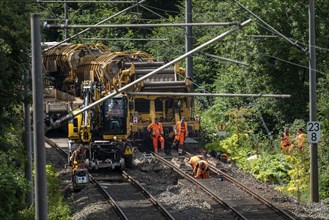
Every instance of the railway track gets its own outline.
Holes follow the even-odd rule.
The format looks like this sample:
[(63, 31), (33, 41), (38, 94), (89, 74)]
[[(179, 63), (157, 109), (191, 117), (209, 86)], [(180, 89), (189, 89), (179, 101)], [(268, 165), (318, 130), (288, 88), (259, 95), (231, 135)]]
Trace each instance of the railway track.
[[(181, 176), (198, 187), (218, 204), (226, 209), (231, 214), (233, 218), (242, 219), (295, 219), (294, 217), (277, 207), (269, 201), (248, 188), (235, 179), (220, 170), (213, 165), (210, 165), (210, 170), (214, 173), (209, 180), (196, 180), (185, 170), (179, 168), (179, 162), (186, 167), (190, 168), (182, 158), (175, 160), (176, 164), (173, 163), (158, 155), (153, 156), (166, 166), (171, 168)], [(97, 173), (90, 176), (92, 182), (94, 182), (107, 198), (112, 207), (116, 212), (119, 218), (124, 219), (136, 219), (136, 216), (142, 216), (142, 219), (175, 219), (175, 215), (172, 216), (149, 192), (146, 188), (125, 171), (121, 173), (111, 173), (111, 175)], [(49, 138), (45, 138), (46, 142), (64, 156), (67, 157), (66, 152)], [(224, 175), (224, 181), (221, 181), (216, 177), (218, 173)], [(170, 157), (171, 160), (176, 157)]]
[[(124, 171), (119, 171), (117, 172), (111, 172), (111, 174), (105, 173), (101, 173), (89, 174), (89, 177), (96, 185), (106, 197), (108, 201), (116, 212), (120, 219), (175, 219), (140, 183)], [(45, 142), (61, 154), (67, 158), (67, 153), (53, 141), (45, 136)]]
[[(243, 219), (289, 219), (291, 220), (296, 218), (279, 208), (269, 201), (244, 185), (232, 177), (225, 173), (220, 170), (213, 165), (209, 164), (210, 170), (212, 172), (216, 175), (220, 174), (223, 175), (225, 181), (222, 181), (217, 178), (211, 178), (207, 180), (203, 180), (197, 181), (199, 186), (204, 189), (204, 191), (218, 200), (219, 200), (229, 208), (237, 215)], [(191, 175), (182, 174), (185, 178), (191, 179)], [(166, 163), (169, 163), (166, 161), (158, 157), (158, 158)], [(185, 153), (190, 157), (192, 155), (188, 153)]]
[[(214, 166), (210, 164), (210, 171), (216, 174), (218, 173), (222, 174), (229, 184), (228, 188), (233, 185), (232, 190), (237, 191), (237, 187), (242, 191), (239, 195), (243, 195), (243, 197), (239, 197), (237, 202), (237, 200), (232, 198), (232, 205), (238, 209), (239, 204), (244, 203), (248, 204), (251, 208), (251, 214), (248, 210), (246, 211), (242, 210), (241, 212), (246, 216), (257, 217), (258, 214), (260, 220), (263, 216), (267, 216), (267, 219), (280, 219), (277, 217), (281, 217), (283, 219), (288, 219), (292, 220), (296, 218), (279, 208), (269, 201), (262, 196), (258, 194), (227, 174), (224, 173), (220, 170)], [(220, 192), (223, 196), (225, 192), (221, 191)], [(245, 198), (244, 194), (248, 194)], [(213, 186), (209, 186), (210, 188)]]
[(93, 181), (97, 184), (102, 191), (108, 198), (115, 209), (119, 215), (121, 219), (174, 219), (170, 213), (159, 203), (157, 201), (140, 183), (123, 171), (122, 173), (118, 173), (115, 175), (103, 175), (96, 177), (92, 177)]

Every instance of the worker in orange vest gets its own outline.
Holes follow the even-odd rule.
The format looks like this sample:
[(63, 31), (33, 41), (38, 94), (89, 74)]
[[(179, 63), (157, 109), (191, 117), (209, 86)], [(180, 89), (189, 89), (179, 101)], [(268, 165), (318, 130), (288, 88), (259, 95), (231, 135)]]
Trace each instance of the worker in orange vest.
[(293, 141), (297, 146), (299, 150), (299, 152), (303, 153), (304, 152), (305, 142), (307, 138), (307, 136), (303, 130), (302, 128), (299, 128), (297, 132), (297, 136), (295, 137)]
[(70, 158), (70, 163), (72, 166), (72, 171), (74, 174), (74, 170), (78, 169), (82, 169), (85, 168), (86, 151), (83, 146), (84, 145), (79, 145), (73, 152)]
[(289, 134), (289, 130), (290, 129), (286, 128), (285, 129), (281, 136), (281, 149), (282, 153), (286, 153), (291, 151), (293, 148), (293, 146), (291, 144)]
[(181, 121), (177, 122), (174, 128), (175, 134), (175, 136), (174, 145), (176, 141), (176, 143), (179, 143), (178, 148), (178, 154), (181, 155), (182, 155), (184, 142), (186, 140), (184, 139), (188, 137), (188, 129), (187, 122), (185, 122), (184, 116), (183, 118), (182, 116)]
[(205, 159), (204, 158), (204, 156), (202, 155), (195, 155), (197, 156), (192, 156), (189, 161), (189, 165), (190, 164), (192, 168), (193, 176), (197, 175), (196, 174), (195, 172), (194, 174), (195, 168), (196, 166), (198, 161), (201, 160)]
[(194, 169), (193, 173), (195, 173), (195, 178), (198, 179), (208, 179), (209, 177), (209, 165), (207, 161), (203, 160), (199, 160), (196, 165)]
[(152, 138), (154, 151), (157, 155), (158, 151), (158, 141), (160, 141), (161, 145), (161, 151), (164, 151), (164, 140), (163, 136), (164, 134), (163, 128), (161, 123), (160, 123), (158, 118), (155, 118), (154, 123), (152, 123), (148, 126), (147, 130), (152, 134)]

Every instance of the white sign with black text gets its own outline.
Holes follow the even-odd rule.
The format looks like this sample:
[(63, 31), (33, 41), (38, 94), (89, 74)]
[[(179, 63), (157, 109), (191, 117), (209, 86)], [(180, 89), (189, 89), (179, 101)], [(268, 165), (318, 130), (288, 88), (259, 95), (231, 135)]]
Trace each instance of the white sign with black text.
[(312, 121), (307, 123), (307, 130), (308, 142), (311, 143), (318, 143), (320, 140), (320, 122), (318, 121)]

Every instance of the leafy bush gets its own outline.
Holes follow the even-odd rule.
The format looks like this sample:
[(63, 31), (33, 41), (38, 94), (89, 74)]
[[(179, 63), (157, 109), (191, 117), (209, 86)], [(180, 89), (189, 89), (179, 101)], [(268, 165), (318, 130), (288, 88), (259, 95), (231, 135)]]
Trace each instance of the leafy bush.
[(255, 159), (251, 160), (247, 160), (245, 167), (244, 165), (243, 167), (245, 171), (249, 172), (257, 179), (264, 182), (268, 182), (278, 184), (282, 184), (286, 182), (289, 177), (288, 174), (290, 168), (289, 165), (285, 159), (282, 155), (272, 155), (265, 153), (264, 152), (261, 156)]
[(29, 186), (28, 182), (24, 179), (24, 175), (22, 174), (21, 170), (16, 168), (15, 163), (11, 164), (8, 164), (8, 156), (0, 151), (0, 198), (2, 198), (0, 201), (0, 219), (17, 219), (18, 210), (22, 210), (25, 205), (25, 196)]
[[(65, 201), (61, 192), (61, 187), (57, 172), (56, 171), (52, 166), (47, 164), (46, 166), (47, 182), (47, 187), (48, 209), (48, 219), (51, 220), (69, 220), (70, 218), (70, 208), (67, 202), (68, 201)], [(17, 219), (28, 220), (33, 220), (35, 217), (35, 211), (34, 207), (30, 207), (19, 212), (19, 218)]]
[(320, 189), (320, 198), (329, 198), (329, 168), (327, 167), (322, 170), (320, 169), (319, 181)]
[(48, 207), (49, 212), (48, 214), (49, 220), (55, 220), (59, 219), (63, 220), (70, 219), (70, 208), (66, 201), (65, 201), (61, 192), (61, 187), (60, 182), (58, 178), (58, 174), (55, 169), (50, 165), (46, 165), (47, 179), (48, 203), (49, 209)]

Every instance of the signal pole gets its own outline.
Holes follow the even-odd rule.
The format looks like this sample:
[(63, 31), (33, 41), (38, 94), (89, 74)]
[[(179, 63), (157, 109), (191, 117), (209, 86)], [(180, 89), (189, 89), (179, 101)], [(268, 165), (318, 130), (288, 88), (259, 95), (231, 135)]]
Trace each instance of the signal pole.
[[(317, 121), (316, 93), (316, 62), (315, 39), (315, 0), (309, 0), (309, 82), (309, 93), (310, 101), (309, 99), (310, 106), (310, 110), (309, 117), (311, 122)], [(310, 192), (311, 202), (319, 202), (318, 179), (318, 147), (317, 143), (310, 143)]]
[[(185, 44), (185, 52), (187, 53), (192, 50), (192, 26), (188, 26), (186, 27)], [(185, 0), (185, 24), (192, 23), (192, 5), (191, 0)], [(188, 55), (186, 59), (186, 70), (187, 76), (191, 81), (193, 77), (193, 59), (192, 55)], [(191, 91), (193, 91), (193, 83), (190, 87)]]
[[(67, 2), (64, 1), (64, 6), (63, 4), (64, 8), (64, 13), (65, 21), (65, 25), (68, 25), (68, 17), (67, 6)], [(68, 38), (68, 34), (67, 31), (69, 30), (65, 29), (64, 30), (64, 39), (67, 39)]]
[(44, 123), (43, 100), (43, 78), (41, 69), (41, 35), (40, 14), (31, 14), (31, 40), (32, 62), (32, 75), (33, 97), (33, 134), (35, 173), (35, 220), (48, 220), (48, 202), (47, 197), (46, 174), (46, 163), (44, 133)]

